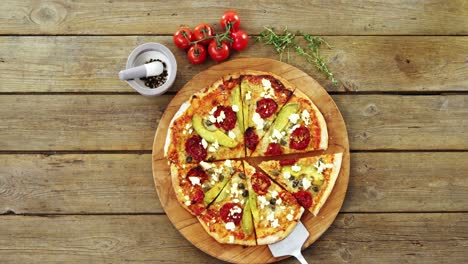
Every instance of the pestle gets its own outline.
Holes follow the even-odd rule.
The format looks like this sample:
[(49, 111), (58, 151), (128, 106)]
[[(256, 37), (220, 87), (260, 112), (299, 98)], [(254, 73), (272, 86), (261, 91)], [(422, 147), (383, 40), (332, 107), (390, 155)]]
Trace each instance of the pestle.
[(140, 78), (145, 77), (155, 76), (159, 75), (163, 73), (164, 68), (162, 63), (158, 61), (156, 61), (149, 63), (145, 64), (135, 67), (120, 71), (119, 74), (119, 79), (122, 80), (128, 80)]

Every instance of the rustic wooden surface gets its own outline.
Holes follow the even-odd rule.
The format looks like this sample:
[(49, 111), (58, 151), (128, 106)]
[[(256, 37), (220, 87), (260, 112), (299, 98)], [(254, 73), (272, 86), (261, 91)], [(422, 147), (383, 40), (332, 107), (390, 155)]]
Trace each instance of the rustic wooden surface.
[[(334, 87), (301, 58), (293, 57), (289, 63), (309, 74), (330, 92), (342, 113), (348, 129), (351, 152), (351, 168), (348, 192), (340, 214), (328, 231), (303, 254), (311, 263), (468, 263), (468, 179), (467, 175), (468, 121), (468, 6), (464, 0), (324, 1), (270, 1), (252, 5), (251, 1), (222, 2), (154, 1), (69, 1), (5, 0), (0, 3), (0, 174), (0, 263), (61, 263), (219, 263), (215, 259), (197, 249), (181, 236), (168, 220), (156, 195), (151, 174), (151, 143), (162, 113), (176, 92), (196, 74), (215, 64), (211, 62), (200, 66), (189, 65), (183, 52), (175, 49), (170, 36), (180, 24), (195, 25), (201, 21), (218, 25), (221, 13), (231, 7), (238, 9), (243, 20), (242, 27), (254, 37), (267, 25), (321, 35), (335, 48), (322, 51), (342, 85)], [(141, 97), (116, 78), (118, 70), (124, 66), (127, 56), (136, 45), (150, 41), (165, 43), (175, 54), (180, 68), (176, 82), (169, 94), (155, 98)], [(278, 58), (272, 49), (251, 41), (251, 46), (243, 52), (235, 53), (231, 58), (250, 57)], [(292, 258), (281, 263), (296, 263)]]

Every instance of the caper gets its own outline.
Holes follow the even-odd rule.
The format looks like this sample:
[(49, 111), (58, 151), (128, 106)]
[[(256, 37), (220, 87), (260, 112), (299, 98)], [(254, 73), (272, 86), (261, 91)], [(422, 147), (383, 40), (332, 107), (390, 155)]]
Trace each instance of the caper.
[(209, 190), (211, 188), (207, 185), (204, 185), (202, 188), (205, 192)]
[(243, 198), (244, 197), (247, 197), (249, 194), (248, 190), (244, 190), (242, 193)]
[(213, 157), (211, 157), (206, 160), (209, 162), (213, 162), (215, 158)]
[(239, 183), (238, 188), (241, 189), (245, 189), (245, 187), (243, 183)]
[(264, 131), (268, 131), (268, 130), (270, 127), (270, 123), (269, 122), (265, 122), (263, 129)]
[(298, 180), (294, 180), (293, 183), (293, 187), (296, 188), (298, 187), (299, 183), (299, 181)]
[(221, 174), (219, 176), (219, 181), (223, 181), (224, 180), (224, 176), (225, 175)]
[(269, 205), (272, 210), (275, 210), (275, 205), (273, 204), (271, 204)]
[(186, 162), (191, 163), (192, 161), (192, 157), (191, 156), (187, 156), (186, 158)]
[(294, 181), (295, 179), (295, 177), (294, 176), (290, 176), (289, 179), (290, 181)]
[(229, 169), (229, 174), (232, 175), (235, 171), (235, 169), (231, 167)]
[(274, 198), (273, 198), (269, 201), (271, 202), (269, 203), (274, 205), (276, 203), (276, 199)]
[(245, 174), (241, 172), (241, 173), (238, 174), (241, 179), (246, 179), (246, 175)]
[(271, 171), (271, 174), (274, 176), (279, 176), (280, 174), (281, 173), (277, 170), (275, 169)]
[(282, 146), (286, 146), (287, 145), (287, 141), (282, 138), (280, 139), (280, 143)]
[(319, 188), (316, 186), (314, 186), (313, 189), (314, 192), (319, 192)]
[(211, 168), (207, 170), (207, 173), (211, 176), (215, 173), (213, 168)]
[(205, 122), (206, 126), (210, 126), (214, 124), (209, 120), (205, 120)]

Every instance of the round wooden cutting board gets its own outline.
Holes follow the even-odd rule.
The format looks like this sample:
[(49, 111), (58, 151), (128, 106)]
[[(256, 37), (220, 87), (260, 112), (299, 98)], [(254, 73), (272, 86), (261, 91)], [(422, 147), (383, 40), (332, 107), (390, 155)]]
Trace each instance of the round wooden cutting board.
[[(285, 258), (273, 258), (267, 246), (260, 246), (246, 247), (235, 245), (226, 245), (218, 243), (205, 232), (198, 220), (184, 209), (177, 201), (172, 186), (168, 163), (164, 156), (164, 144), (170, 122), (182, 103), (189, 99), (192, 94), (210, 85), (224, 75), (243, 70), (256, 70), (274, 73), (285, 78), (310, 97), (323, 114), (327, 122), (329, 137), (329, 148), (323, 153), (330, 153), (343, 152), (343, 158), (341, 170), (333, 191), (317, 217), (308, 212), (304, 213), (301, 220), (311, 234), (302, 248), (308, 247), (325, 232), (335, 219), (343, 203), (348, 184), (350, 163), (348, 138), (345, 124), (340, 112), (332, 99), (323, 87), (307, 74), (291, 65), (274, 60), (259, 58), (246, 58), (233, 60), (214, 66), (196, 75), (180, 90), (167, 107), (161, 119), (155, 136), (152, 155), (153, 175), (161, 204), (170, 220), (186, 239), (203, 251), (212, 256), (225, 261), (237, 263), (267, 263), (280, 260)], [(320, 154), (324, 152), (316, 152)]]

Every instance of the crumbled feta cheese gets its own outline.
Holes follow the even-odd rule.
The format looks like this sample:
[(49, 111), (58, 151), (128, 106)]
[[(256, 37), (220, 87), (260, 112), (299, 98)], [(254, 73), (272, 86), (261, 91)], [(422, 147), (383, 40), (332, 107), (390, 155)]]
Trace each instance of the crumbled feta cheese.
[[(231, 208), (230, 211), (230, 215), (233, 215), (237, 213), (241, 213), (242, 211), (242, 210), (239, 206), (235, 206)], [(232, 201), (236, 203), (234, 200)]]
[(187, 194), (186, 196), (185, 194), (184, 199), (188, 201), (189, 200), (190, 200), (189, 196)]
[(289, 213), (294, 215), (294, 213), (295, 213), (293, 209), (292, 209), (289, 211), (291, 212)]
[(300, 125), (298, 124), (294, 125), (288, 132), (290, 134), (296, 129), (300, 127)]
[(251, 91), (248, 91), (245, 95), (245, 100), (250, 100), (251, 98)]
[(217, 106), (216, 106), (212, 108), (209, 113), (211, 115), (213, 115), (216, 110), (217, 110)]
[(289, 120), (294, 124), (298, 124), (297, 123), (300, 118), (299, 114), (295, 113), (296, 114), (292, 114), (289, 116)]
[(261, 117), (257, 112), (255, 112), (252, 117), (252, 121), (255, 123), (256, 127), (256, 129), (260, 130), (263, 129), (264, 125), (264, 121)]
[(289, 179), (291, 176), (290, 172), (289, 171), (285, 171), (283, 172), (283, 176), (285, 179)]
[(182, 164), (182, 168), (185, 169), (186, 167), (186, 165), (184, 164)]
[(301, 169), (301, 167), (297, 165), (293, 165), (291, 168), (293, 172), (299, 172)]
[(292, 214), (288, 214), (286, 217), (286, 218), (288, 221), (292, 221), (293, 219), (293, 215)]
[(222, 121), (226, 118), (224, 110), (223, 112), (222, 110), (217, 118), (216, 116), (216, 121), (219, 123), (224, 122)]
[(211, 145), (208, 149), (209, 152), (216, 152), (216, 149), (212, 146)]
[(185, 201), (185, 205), (188, 206), (192, 205), (191, 204), (191, 201)]
[(232, 167), (232, 163), (231, 160), (225, 160), (224, 165), (228, 167)]
[(193, 186), (194, 185), (201, 185), (200, 182), (200, 178), (198, 177), (189, 177), (189, 179)]
[(192, 124), (191, 123), (187, 123), (185, 126), (185, 129), (188, 129), (192, 127)]
[(234, 222), (229, 222), (225, 224), (225, 228), (228, 230), (234, 231), (235, 230), (235, 226)]
[(219, 143), (216, 139), (214, 143), (212, 143), (212, 146), (216, 149), (220, 148), (219, 147)]
[(234, 105), (233, 104), (232, 109), (234, 112), (238, 112), (239, 110), (239, 106), (238, 105)]
[(178, 192), (181, 193), (184, 191), (180, 188), (178, 188)]
[(303, 189), (306, 190), (311, 186), (311, 181), (306, 178), (303, 178), (302, 182), (303, 186)]
[(204, 161), (202, 161), (198, 164), (204, 169), (207, 170), (213, 167), (212, 166), (212, 165)]
[(209, 117), (208, 115), (208, 120), (212, 123), (216, 123), (217, 119), (212, 115), (210, 115)]
[(274, 191), (272, 191), (271, 195), (274, 199), (275, 198), (278, 196), (278, 193), (275, 189)]
[(309, 112), (305, 109), (304, 109), (301, 115), (301, 119), (304, 121), (305, 125), (309, 125), (310, 121), (310, 116)]
[(275, 217), (274, 212), (272, 212), (267, 215), (267, 220), (270, 221), (274, 221), (275, 219)]
[(272, 133), (272, 138), (275, 138), (279, 140), (282, 138), (282, 134), (276, 129), (274, 129)]
[(325, 169), (330, 169), (334, 167), (334, 165), (332, 164), (326, 164), (324, 163), (319, 160), (314, 164), (315, 169), (316, 167), (318, 173), (322, 173)]
[(185, 131), (184, 129), (182, 133), (184, 134), (182, 135), (184, 135), (188, 134), (187, 133), (186, 129)]
[(279, 205), (282, 203), (282, 199), (280, 198), (276, 200), (276, 204)]
[(258, 196), (257, 198), (260, 204), (260, 208), (262, 209), (266, 208), (264, 207), (270, 203), (266, 200), (265, 196)]
[(234, 243), (234, 236), (229, 236), (229, 243)]
[(275, 95), (274, 90), (271, 85), (271, 83), (270, 81), (266, 79), (262, 79), (262, 83), (264, 91), (265, 92), (262, 92), (260, 96), (266, 98), (273, 98)]
[(229, 130), (228, 135), (229, 137), (233, 139), (237, 138), (236, 137), (236, 134), (234, 132), (230, 131)]
[(204, 139), (202, 139), (202, 145), (205, 150), (208, 146), (208, 142)]
[(271, 227), (276, 228), (280, 226), (279, 223), (278, 219), (276, 219), (272, 222), (271, 223)]
[(262, 79), (261, 81), (264, 88), (264, 89), (268, 89), (272, 87), (271, 84), (271, 82), (267, 79)]
[[(239, 203), (240, 202), (239, 199), (235, 198), (232, 200), (234, 203)], [(237, 192), (236, 191), (236, 193), (237, 193)]]
[(189, 135), (190, 134), (194, 131), (193, 130), (191, 127), (188, 131)]

